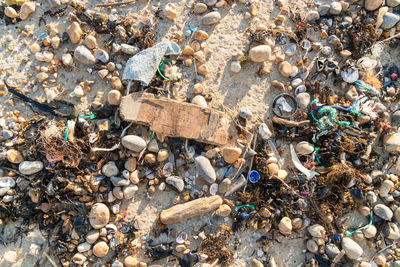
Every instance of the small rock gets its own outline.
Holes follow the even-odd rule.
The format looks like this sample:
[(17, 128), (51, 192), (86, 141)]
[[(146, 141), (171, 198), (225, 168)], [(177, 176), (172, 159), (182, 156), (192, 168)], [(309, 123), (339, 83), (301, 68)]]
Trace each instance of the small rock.
[(124, 195), (121, 187), (114, 187), (112, 191), (113, 196), (117, 199), (120, 200), (124, 198)]
[(383, 1), (384, 0), (365, 0), (364, 2), (364, 6), (366, 10), (371, 11), (373, 11), (377, 9), (382, 5)]
[(394, 213), (394, 216), (397, 223), (400, 224), (400, 207), (396, 209)]
[(136, 158), (132, 157), (131, 157), (126, 160), (124, 165), (125, 169), (131, 172), (133, 172), (136, 168), (137, 163)]
[(0, 177), (0, 188), (12, 188), (14, 187), (16, 183), (14, 179), (11, 177), (3, 176), (5, 177)]
[(89, 49), (93, 49), (97, 48), (97, 41), (96, 37), (92, 35), (87, 35), (83, 42), (84, 46), (85, 44)]
[(168, 18), (169, 19), (173, 20), (178, 16), (178, 12), (177, 12), (175, 4), (171, 3), (169, 3), (165, 6), (164, 15), (164, 16)]
[(150, 153), (147, 153), (144, 157), (144, 161), (149, 164), (154, 164), (156, 162), (156, 158), (154, 154)]
[(86, 262), (87, 258), (81, 253), (76, 253), (72, 258), (72, 260), (75, 264), (82, 265)]
[(89, 221), (91, 225), (94, 229), (99, 229), (105, 226), (109, 221), (110, 217), (110, 213), (108, 208), (105, 204), (101, 203), (96, 203), (92, 208), (89, 214)]
[(272, 134), (269, 128), (265, 123), (261, 123), (258, 130), (258, 133), (263, 140), (267, 140), (272, 137)]
[(377, 228), (373, 225), (370, 225), (368, 228), (363, 230), (363, 231), (365, 238), (373, 238), (375, 237), (377, 232)]
[(4, 260), (8, 263), (13, 264), (11, 263), (16, 263), (17, 261), (17, 252), (12, 250), (7, 250), (9, 251), (4, 252), (3, 257)]
[(231, 184), (231, 180), (229, 178), (225, 178), (219, 185), (218, 188), (218, 192), (222, 193), (226, 193), (228, 190)]
[(319, 5), (318, 11), (321, 17), (322, 16), (327, 15), (331, 8), (331, 6), (327, 4), (325, 4), (320, 6)]
[(196, 84), (195, 84), (193, 88), (193, 92), (196, 94), (201, 94), (204, 90), (204, 86), (202, 84), (198, 83)]
[(386, 226), (384, 231), (386, 238), (394, 240), (400, 238), (400, 234), (399, 229), (395, 223), (389, 222), (388, 223)]
[(389, 194), (389, 193), (394, 186), (394, 183), (390, 180), (385, 180), (381, 185), (379, 191), (379, 193), (380, 197), (384, 198), (388, 196)]
[(252, 259), (252, 267), (264, 267), (264, 264), (259, 261), (256, 259)]
[(231, 208), (226, 204), (222, 204), (215, 212), (216, 215), (223, 217), (228, 217), (231, 212)]
[(169, 154), (167, 149), (160, 149), (157, 155), (157, 160), (158, 162), (162, 162), (168, 159)]
[(68, 34), (72, 43), (74, 44), (78, 44), (80, 40), (83, 33), (83, 32), (78, 22), (73, 22), (66, 30), (66, 31)]
[(330, 55), (332, 50), (331, 47), (327, 46), (325, 46), (321, 48), (321, 52), (322, 54), (327, 56)]
[(385, 135), (384, 140), (384, 146), (387, 151), (392, 153), (396, 153), (400, 152), (400, 134), (398, 133), (393, 133), (395, 134), (391, 134)]
[(303, 220), (300, 218), (294, 218), (292, 221), (292, 226), (294, 230), (296, 230), (300, 229), (303, 225)]
[(140, 180), (139, 173), (139, 172), (140, 171), (137, 170), (133, 171), (130, 175), (129, 180), (134, 184), (138, 184)]
[(360, 214), (363, 216), (368, 216), (370, 212), (370, 208), (366, 206), (361, 206), (359, 209)]
[(353, 54), (348, 50), (344, 50), (340, 51), (340, 56), (343, 58), (347, 58), (351, 56)]
[(118, 106), (120, 104), (121, 98), (121, 92), (117, 90), (112, 90), (108, 93), (107, 98), (107, 100), (110, 105), (113, 105)]
[(342, 10), (342, 6), (340, 2), (332, 2), (330, 6), (330, 8), (329, 13), (333, 15), (338, 15), (340, 14)]
[(42, 170), (44, 166), (42, 162), (40, 161), (24, 161), (19, 164), (19, 172), (20, 172), (25, 175), (29, 175), (34, 174)]
[(254, 62), (263, 62), (270, 59), (271, 53), (271, 47), (267, 45), (261, 45), (254, 47), (249, 50), (249, 58)]
[(208, 39), (209, 36), (205, 31), (201, 30), (197, 30), (194, 34), (194, 39), (199, 41), (203, 41), (207, 39)]
[(400, 5), (400, 0), (386, 0), (386, 5), (390, 7), (395, 7), (399, 5)]
[(207, 11), (207, 5), (203, 3), (196, 3), (193, 10), (195, 12), (193, 13), (200, 14), (201, 14)]
[(292, 70), (292, 65), (288, 62), (286, 61), (284, 61), (279, 64), (279, 68), (278, 69), (281, 75), (285, 77), (289, 77), (292, 73), (293, 69)]
[(96, 60), (96, 59), (89, 49), (82, 45), (80, 45), (75, 49), (74, 54), (74, 58), (80, 62), (81, 63), (86, 65), (90, 65), (95, 64)]
[(296, 95), (296, 99), (300, 108), (306, 109), (310, 103), (311, 99), (310, 94), (305, 92), (304, 92)]
[(10, 163), (17, 164), (21, 163), (23, 161), (23, 157), (21, 153), (18, 151), (14, 149), (9, 149), (11, 150), (7, 150), (6, 155), (7, 159)]
[(282, 234), (286, 235), (290, 235), (292, 230), (292, 224), (291, 219), (287, 217), (283, 217), (280, 222), (278, 226), (279, 229)]
[(194, 104), (198, 105), (202, 107), (207, 108), (207, 102), (203, 96), (201, 95), (196, 95), (192, 100), (191, 102)]
[(12, 131), (8, 130), (0, 130), (0, 136), (1, 136), (5, 139), (11, 139), (13, 136), (14, 135)]
[(318, 224), (315, 224), (308, 227), (308, 232), (309, 232), (311, 236), (319, 238), (321, 238), (325, 237), (326, 232), (323, 226), (322, 226)]
[(276, 175), (280, 169), (278, 164), (274, 163), (269, 163), (267, 166), (268, 169), (270, 174), (272, 175)]
[(378, 254), (374, 259), (374, 261), (377, 265), (382, 266), (387, 266), (386, 263), (386, 259), (384, 255), (382, 254)]
[(222, 150), (224, 159), (228, 164), (231, 164), (238, 160), (242, 152), (241, 148), (230, 147), (226, 147)]
[(216, 4), (218, 0), (205, 0), (205, 4), (208, 6), (212, 6), (216, 5)]
[(50, 41), (51, 45), (54, 49), (58, 49), (60, 45), (61, 41), (61, 39), (57, 36), (53, 37), (52, 37)]
[(205, 25), (212, 25), (217, 23), (221, 20), (221, 16), (219, 12), (218, 11), (214, 11), (205, 15), (202, 19), (202, 23)]
[(200, 175), (209, 183), (214, 183), (216, 179), (216, 175), (215, 171), (210, 162), (206, 157), (202, 156), (199, 156), (195, 158), (196, 168), (198, 168)]
[(69, 54), (63, 54), (62, 57), (62, 61), (65, 66), (69, 66), (73, 64), (73, 59), (72, 55), (68, 53)]
[(79, 244), (77, 247), (78, 252), (85, 252), (90, 250), (91, 248), (91, 244), (90, 244), (86, 242)]
[(308, 142), (306, 141), (302, 141), (298, 143), (295, 148), (298, 153), (302, 155), (308, 155), (314, 152), (314, 146)]
[(312, 239), (309, 239), (306, 244), (307, 249), (312, 253), (316, 253), (318, 250), (318, 246), (316, 242)]
[(239, 116), (242, 117), (242, 118), (250, 121), (251, 120), (253, 115), (249, 107), (241, 107), (243, 108), (239, 108)]
[(109, 247), (106, 242), (102, 241), (97, 243), (96, 243), (93, 248), (93, 254), (97, 257), (101, 258), (107, 255), (109, 251)]
[(102, 62), (102, 63), (106, 64), (109, 60), (110, 57), (109, 56), (108, 52), (102, 49), (97, 48), (96, 50), (95, 48), (94, 54), (95, 58)]
[(126, 186), (123, 190), (123, 195), (124, 199), (128, 199), (126, 200), (132, 199), (136, 191), (138, 191), (138, 187), (135, 185), (130, 185)]
[(124, 267), (124, 264), (118, 260), (115, 260), (111, 265), (110, 267)]
[(8, 6), (4, 8), (4, 15), (5, 15), (10, 18), (14, 18), (18, 17), (18, 13), (16, 11), (13, 7)]
[(266, 218), (270, 218), (272, 215), (272, 213), (266, 208), (264, 207), (260, 209), (259, 213), (262, 217)]
[(354, 241), (350, 238), (348, 237), (344, 237), (342, 241), (342, 247), (345, 251), (345, 254), (351, 259), (356, 259), (362, 256), (363, 252), (363, 249)]
[(113, 185), (117, 187), (122, 186), (128, 186), (130, 183), (131, 182), (127, 179), (119, 177), (112, 176), (110, 179)]
[(334, 244), (332, 243), (327, 243), (325, 247), (325, 251), (328, 256), (328, 257), (332, 259), (336, 257), (340, 252), (339, 248)]
[(134, 135), (125, 135), (121, 140), (121, 142), (124, 147), (137, 153), (144, 149), (146, 146), (146, 141), (142, 138), (138, 136)]
[(25, 20), (34, 12), (35, 12), (36, 7), (36, 3), (27, 1), (29, 2), (24, 2), (21, 7), (19, 11), (18, 15), (21, 20)]
[(329, 39), (327, 40), (329, 44), (336, 45), (341, 43), (341, 40), (335, 35), (331, 35), (327, 38)]
[(158, 153), (160, 149), (158, 145), (158, 143), (156, 139), (152, 139), (148, 145), (147, 144), (147, 148), (150, 152), (157, 153)]
[(88, 244), (94, 244), (96, 242), (100, 235), (99, 230), (93, 230), (89, 231), (86, 235), (86, 238), (85, 239)]
[(388, 30), (392, 28), (398, 23), (400, 19), (400, 15), (389, 12), (387, 12), (383, 17), (383, 21), (381, 27), (384, 30)]
[(230, 68), (231, 72), (235, 73), (239, 73), (241, 70), (241, 66), (240, 62), (236, 61), (232, 61), (231, 64)]
[(109, 161), (109, 162), (104, 165), (103, 164), (102, 171), (103, 175), (110, 177), (118, 175), (119, 171), (119, 170), (114, 161)]
[(320, 17), (320, 15), (318, 11), (309, 11), (306, 16), (307, 21), (310, 21), (311, 22), (319, 19)]
[(120, 90), (122, 90), (123, 86), (121, 81), (119, 77), (112, 77), (111, 80), (111, 84), (113, 89)]
[(138, 47), (126, 44), (121, 44), (121, 51), (126, 54), (130, 55), (134, 55), (138, 53), (141, 50)]
[(195, 51), (194, 50), (193, 48), (188, 45), (185, 45), (182, 49), (182, 54), (186, 56), (193, 56)]
[(393, 216), (393, 213), (390, 208), (383, 204), (379, 204), (374, 207), (374, 213), (381, 218), (385, 220), (390, 221)]
[(197, 73), (204, 76), (208, 74), (209, 71), (207, 66), (204, 64), (200, 64), (202, 65), (199, 65), (197, 69)]
[(138, 261), (137, 259), (131, 256), (129, 256), (125, 258), (124, 261), (126, 267), (137, 267), (139, 262)]
[(178, 192), (182, 192), (184, 189), (184, 182), (182, 178), (177, 176), (171, 176), (165, 179), (166, 183), (171, 185), (175, 187), (178, 191)]

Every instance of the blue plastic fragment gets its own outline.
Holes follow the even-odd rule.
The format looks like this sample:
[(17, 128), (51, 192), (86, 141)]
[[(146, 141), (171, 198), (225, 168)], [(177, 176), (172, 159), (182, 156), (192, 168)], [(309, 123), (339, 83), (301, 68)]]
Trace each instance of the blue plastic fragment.
[(257, 183), (260, 179), (260, 174), (256, 171), (254, 170), (250, 172), (248, 176), (249, 181), (252, 183)]
[(44, 33), (38, 36), (38, 39), (42, 40), (47, 37), (49, 36), (47, 32)]

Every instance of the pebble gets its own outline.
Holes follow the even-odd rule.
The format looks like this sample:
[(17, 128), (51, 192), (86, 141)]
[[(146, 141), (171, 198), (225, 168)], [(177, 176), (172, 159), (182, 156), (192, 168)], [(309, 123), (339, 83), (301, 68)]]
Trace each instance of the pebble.
[(21, 163), (23, 161), (23, 157), (21, 153), (21, 152), (18, 151), (14, 149), (9, 149), (11, 150), (7, 150), (6, 155), (7, 159), (10, 163), (17, 164)]
[(296, 88), (302, 84), (303, 84), (303, 80), (301, 78), (297, 78), (291, 81), (291, 86), (294, 88)]
[(331, 6), (327, 4), (325, 4), (320, 6), (319, 5), (318, 12), (320, 16), (322, 16), (327, 15), (331, 8)]
[(270, 59), (271, 53), (271, 47), (267, 45), (260, 45), (255, 47), (254, 47), (249, 50), (249, 57), (251, 61), (256, 62), (263, 62)]
[(329, 44), (336, 45), (336, 44), (340, 44), (341, 42), (339, 38), (340, 37), (338, 37), (335, 35), (330, 35), (327, 40)]
[(377, 232), (377, 228), (373, 225), (370, 225), (368, 228), (363, 230), (363, 231), (365, 238), (371, 238), (375, 237)]
[(79, 244), (77, 247), (78, 252), (85, 252), (90, 250), (91, 248), (91, 244), (90, 244), (86, 242)]
[[(294, 230), (296, 230), (300, 229), (303, 225), (303, 220), (300, 218), (294, 218), (292, 221), (292, 226)], [(260, 214), (261, 216), (261, 213)]]
[(8, 130), (0, 130), (0, 136), (1, 136), (5, 139), (9, 139), (13, 137), (13, 135), (14, 135), (12, 131)]
[(92, 35), (87, 35), (89, 36), (86, 36), (83, 42), (83, 44), (87, 46), (90, 49), (95, 49), (97, 46), (97, 41), (96, 37)]
[(312, 253), (316, 253), (318, 251), (318, 247), (317, 243), (312, 239), (309, 239), (306, 244), (306, 246), (309, 252), (310, 251)]
[(390, 222), (389, 221), (385, 228), (384, 233), (386, 237), (386, 238), (394, 240), (400, 238), (400, 234), (398, 226), (394, 223)]
[(332, 50), (331, 47), (327, 46), (325, 46), (321, 48), (321, 52), (322, 54), (327, 56), (330, 55)]
[(128, 186), (129, 184), (129, 180), (124, 178), (112, 176), (110, 179), (113, 185), (118, 187), (119, 186)]
[(126, 54), (130, 55), (134, 55), (138, 53), (141, 50), (138, 47), (126, 44), (121, 44), (121, 51)]
[(201, 30), (197, 30), (194, 34), (194, 39), (199, 41), (203, 41), (207, 39), (208, 39), (209, 36), (205, 31)]
[(96, 60), (95, 56), (93, 55), (89, 49), (82, 45), (80, 45), (75, 49), (74, 54), (74, 58), (80, 62), (81, 63), (86, 65), (90, 65), (95, 64)]
[(118, 175), (119, 171), (119, 170), (114, 161), (110, 161), (103, 165), (102, 170), (103, 175), (110, 177)]
[(62, 61), (65, 66), (69, 66), (73, 64), (73, 59), (72, 55), (68, 53), (69, 54), (63, 54), (62, 57)]
[(97, 257), (101, 258), (107, 255), (109, 251), (109, 247), (106, 242), (102, 241), (97, 243), (96, 243), (93, 248), (93, 254)]
[(27, 2), (23, 3), (19, 11), (18, 15), (21, 20), (25, 20), (34, 12), (35, 12), (36, 7), (36, 3), (27, 1), (29, 2)]
[(377, 265), (382, 266), (386, 266), (386, 259), (384, 255), (382, 254), (378, 254), (374, 259), (374, 261)]
[(89, 219), (91, 226), (95, 229), (99, 229), (105, 226), (109, 221), (110, 217), (110, 213), (108, 208), (105, 204), (101, 203), (98, 203), (94, 204), (89, 214)]
[(311, 154), (314, 150), (314, 146), (310, 143), (306, 141), (302, 141), (297, 144), (295, 150), (296, 148), (297, 153), (301, 154), (302, 155), (307, 155)]
[(169, 19), (173, 20), (178, 16), (178, 12), (177, 12), (175, 4), (171, 3), (168, 3), (165, 7), (164, 12), (164, 16), (168, 18)]
[(224, 147), (222, 151), (224, 160), (229, 164), (231, 164), (238, 160), (242, 152), (241, 148), (233, 147)]
[(115, 260), (111, 265), (110, 267), (124, 267), (124, 264), (118, 260)]
[(213, 11), (203, 16), (202, 20), (202, 24), (207, 25), (212, 25), (217, 23), (221, 20), (221, 16), (219, 12), (217, 11)]
[(138, 261), (137, 259), (131, 256), (129, 256), (125, 258), (124, 261), (126, 267), (137, 267), (139, 262)]
[(400, 224), (400, 207), (399, 207), (395, 210), (394, 215), (395, 219), (398, 224)]
[(279, 68), (278, 69), (281, 75), (285, 77), (287, 77), (291, 76), (291, 75), (293, 71), (292, 65), (288, 62), (286, 61), (284, 61), (279, 64)]
[(400, 152), (400, 134), (398, 133), (395, 133), (391, 134), (385, 135), (384, 140), (384, 146), (387, 152), (396, 153)]
[(393, 267), (400, 267), (400, 260), (397, 260), (393, 262)]
[(205, 0), (205, 4), (208, 6), (214, 6), (217, 2), (219, 0)]
[(350, 238), (348, 237), (344, 237), (341, 244), (342, 244), (342, 248), (344, 249), (346, 255), (351, 259), (355, 259), (360, 258), (363, 253), (363, 249), (354, 241)]
[(72, 43), (74, 44), (78, 44), (80, 41), (81, 37), (83, 33), (83, 32), (78, 22), (73, 22), (66, 30), (66, 31), (68, 34)]
[(88, 244), (94, 244), (96, 242), (100, 235), (99, 230), (90, 230), (86, 235), (85, 239)]
[(123, 86), (121, 81), (119, 77), (112, 77), (111, 80), (111, 84), (113, 89), (122, 90)]
[(157, 154), (157, 160), (158, 162), (162, 162), (168, 159), (169, 154), (167, 149), (160, 149)]
[(207, 11), (207, 5), (203, 3), (196, 3), (193, 10), (195, 12), (193, 13), (200, 14), (201, 14)]
[(5, 177), (0, 177), (0, 188), (12, 188), (14, 187), (16, 183), (14, 179), (12, 177), (8, 177), (4, 176)]
[(152, 139), (148, 145), (147, 144), (147, 148), (150, 152), (157, 153), (158, 153), (160, 149), (158, 145), (158, 143), (156, 139)]
[(7, 7), (4, 8), (4, 13), (7, 17), (11, 18), (15, 18), (18, 17), (18, 14), (14, 8), (12, 7), (7, 6)]
[(95, 48), (94, 54), (95, 58), (102, 62), (103, 63), (107, 63), (109, 60), (109, 56), (108, 52), (102, 49), (97, 48), (96, 50)]
[(129, 185), (125, 187), (124, 187), (123, 191), (123, 195), (124, 199), (128, 199), (126, 200), (132, 199), (136, 191), (138, 191), (138, 187), (135, 185)]
[(35, 57), (38, 61), (43, 62), (51, 62), (53, 60), (54, 56), (54, 54), (48, 51), (46, 51), (42, 52), (44, 53), (40, 52), (35, 53)]
[(363, 216), (368, 216), (370, 212), (370, 208), (366, 206), (361, 206), (359, 209), (360, 214)]
[(107, 96), (107, 100), (110, 105), (113, 105), (118, 106), (120, 104), (121, 100), (121, 92), (117, 90), (111, 90), (108, 94)]
[(292, 230), (292, 223), (291, 219), (287, 217), (283, 217), (280, 222), (278, 226), (280, 232), (285, 235), (290, 235)]
[(327, 243), (325, 247), (325, 251), (328, 256), (328, 257), (332, 259), (336, 257), (340, 252), (339, 248), (334, 244), (332, 243)]
[(230, 67), (231, 72), (235, 73), (239, 73), (241, 70), (241, 66), (240, 62), (236, 61), (232, 61)]
[(121, 187), (114, 187), (112, 191), (113, 196), (117, 199), (120, 200), (124, 198), (124, 195)]
[(226, 204), (222, 204), (215, 212), (216, 215), (223, 217), (228, 217), (231, 212), (231, 208)]
[(340, 56), (343, 58), (347, 58), (351, 56), (353, 54), (348, 50), (344, 50), (340, 51)]
[(216, 179), (216, 175), (215, 171), (210, 162), (206, 157), (202, 156), (199, 156), (195, 158), (196, 168), (198, 168), (199, 172), (200, 175), (209, 183), (214, 183)]
[(76, 253), (72, 258), (72, 260), (75, 264), (82, 265), (86, 262), (87, 258), (81, 253)]
[(207, 102), (203, 96), (201, 95), (195, 95), (197, 96), (193, 97), (191, 102), (194, 104), (195, 104), (204, 108), (207, 108)]
[(390, 7), (395, 7), (399, 5), (400, 5), (400, 0), (386, 0), (386, 5)]
[(385, 220), (390, 221), (393, 216), (393, 213), (390, 208), (383, 204), (379, 204), (374, 207), (374, 213), (381, 218)]
[(398, 23), (400, 19), (400, 15), (389, 12), (387, 12), (383, 17), (383, 21), (381, 27), (384, 30), (388, 30), (392, 28)]
[(383, 181), (380, 187), (379, 192), (380, 197), (384, 198), (388, 196), (389, 194), (389, 193), (394, 186), (394, 183), (390, 180), (387, 180)]
[(171, 176), (167, 178), (165, 180), (167, 184), (171, 185), (176, 188), (178, 192), (182, 192), (184, 189), (184, 182), (182, 178), (177, 176)]
[(304, 92), (296, 95), (296, 99), (300, 108), (306, 109), (310, 103), (311, 99), (310, 94), (305, 92)]
[(306, 16), (307, 21), (310, 21), (311, 22), (319, 19), (320, 17), (320, 15), (318, 11), (309, 11)]
[(204, 76), (208, 74), (209, 71), (206, 65), (204, 64), (200, 65), (199, 65), (197, 69), (197, 73)]
[(146, 141), (142, 138), (138, 136), (134, 135), (125, 135), (121, 140), (122, 145), (126, 148), (137, 153), (144, 149), (146, 146)]
[(259, 261), (256, 259), (252, 259), (252, 267), (264, 267), (264, 264)]
[(364, 2), (364, 6), (366, 10), (371, 11), (373, 11), (377, 9), (382, 5), (383, 1), (384, 0), (365, 0)]
[(139, 172), (140, 171), (137, 170), (133, 171), (130, 175), (129, 180), (134, 184), (138, 184), (140, 180), (139, 173)]
[(34, 174), (42, 170), (44, 166), (42, 162), (40, 161), (24, 161), (19, 164), (19, 172), (20, 172), (25, 175), (29, 175)]
[(333, 15), (338, 15), (340, 14), (342, 10), (342, 6), (340, 2), (332, 2), (330, 6), (329, 13)]
[(311, 236), (319, 238), (323, 238), (324, 237), (326, 232), (323, 226), (322, 226), (318, 224), (315, 224), (308, 227), (308, 232), (309, 232)]
[(253, 115), (249, 107), (243, 107), (239, 108), (239, 115), (240, 117), (249, 121), (252, 119)]
[(228, 178), (226, 178), (222, 180), (218, 187), (218, 192), (222, 193), (226, 193), (228, 190), (231, 184), (231, 180)]

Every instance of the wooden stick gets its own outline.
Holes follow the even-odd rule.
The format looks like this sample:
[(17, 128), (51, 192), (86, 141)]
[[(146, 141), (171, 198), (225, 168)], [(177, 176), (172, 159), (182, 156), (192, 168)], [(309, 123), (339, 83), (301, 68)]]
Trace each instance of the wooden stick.
[(130, 4), (136, 2), (136, 0), (130, 0), (128, 1), (121, 2), (109, 3), (101, 4), (97, 4), (96, 7), (102, 7), (117, 6)]
[(298, 127), (303, 126), (310, 123), (310, 120), (298, 121), (292, 121), (277, 117), (274, 117), (272, 120), (273, 122), (278, 124), (282, 124), (289, 127)]

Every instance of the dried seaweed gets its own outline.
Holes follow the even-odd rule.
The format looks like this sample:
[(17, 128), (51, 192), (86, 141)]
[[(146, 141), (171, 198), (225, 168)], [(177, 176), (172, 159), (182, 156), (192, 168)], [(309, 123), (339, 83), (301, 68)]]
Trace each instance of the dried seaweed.
[(207, 236), (207, 237), (202, 243), (200, 247), (200, 252), (208, 255), (207, 262), (213, 262), (218, 259), (221, 266), (229, 266), (232, 260), (233, 256), (232, 252), (226, 245), (229, 237), (232, 233), (231, 229), (226, 226), (222, 226), (220, 230), (217, 234)]

